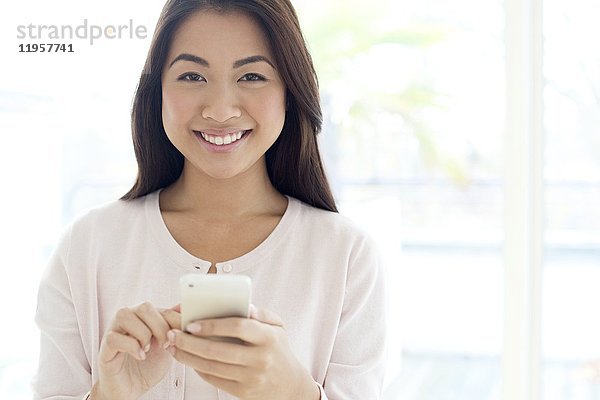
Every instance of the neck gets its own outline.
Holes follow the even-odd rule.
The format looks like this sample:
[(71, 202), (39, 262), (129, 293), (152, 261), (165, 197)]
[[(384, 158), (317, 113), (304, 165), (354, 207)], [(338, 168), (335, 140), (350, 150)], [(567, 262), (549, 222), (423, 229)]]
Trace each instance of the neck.
[(185, 212), (203, 219), (223, 222), (260, 215), (276, 213), (282, 215), (287, 205), (285, 197), (275, 189), (269, 179), (264, 158), (248, 170), (234, 177), (226, 179), (215, 179), (197, 170), (186, 161), (181, 175), (178, 180), (161, 193), (161, 210)]

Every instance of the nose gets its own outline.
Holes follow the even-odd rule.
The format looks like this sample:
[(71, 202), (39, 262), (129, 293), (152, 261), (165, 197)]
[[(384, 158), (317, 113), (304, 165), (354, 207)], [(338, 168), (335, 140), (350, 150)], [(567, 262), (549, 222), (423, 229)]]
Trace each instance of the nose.
[(225, 122), (231, 119), (240, 117), (242, 113), (240, 105), (234, 90), (227, 87), (214, 87), (213, 90), (210, 90), (203, 99), (202, 110), (201, 114), (204, 119), (211, 119), (220, 123)]

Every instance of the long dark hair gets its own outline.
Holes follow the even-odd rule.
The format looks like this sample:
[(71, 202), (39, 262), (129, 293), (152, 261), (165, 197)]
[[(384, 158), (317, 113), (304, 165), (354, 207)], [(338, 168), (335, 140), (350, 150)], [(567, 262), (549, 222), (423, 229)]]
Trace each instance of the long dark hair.
[(161, 74), (172, 38), (176, 30), (186, 18), (195, 12), (206, 9), (222, 12), (241, 11), (253, 16), (259, 23), (270, 43), (278, 70), (286, 86), (287, 109), (283, 129), (277, 140), (266, 153), (266, 164), (269, 177), (273, 185), (280, 193), (289, 195), (315, 207), (336, 212), (337, 208), (325, 174), (316, 139), (322, 125), (322, 114), (319, 98), (317, 76), (303, 37), (295, 10), (289, 0), (168, 0), (160, 16), (134, 98), (131, 117), (133, 143), (138, 166), (138, 175), (132, 189), (120, 199), (131, 200), (168, 186), (178, 179), (183, 169), (184, 157), (172, 144), (165, 133), (162, 118), (162, 103)]

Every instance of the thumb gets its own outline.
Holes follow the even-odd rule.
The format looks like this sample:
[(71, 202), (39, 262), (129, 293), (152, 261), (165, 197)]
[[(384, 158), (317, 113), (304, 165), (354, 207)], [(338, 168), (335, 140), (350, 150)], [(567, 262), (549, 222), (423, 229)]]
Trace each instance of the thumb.
[(283, 327), (284, 324), (281, 318), (275, 313), (269, 310), (257, 307), (251, 303), (249, 311), (250, 318), (271, 325)]

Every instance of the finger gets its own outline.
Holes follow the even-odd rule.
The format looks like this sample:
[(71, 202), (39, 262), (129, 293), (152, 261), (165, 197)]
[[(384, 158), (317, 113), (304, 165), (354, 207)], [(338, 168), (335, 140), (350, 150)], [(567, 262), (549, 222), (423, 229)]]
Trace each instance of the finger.
[(255, 349), (250, 347), (238, 344), (218, 341), (219, 340), (209, 339), (188, 334), (179, 330), (172, 330), (174, 338), (173, 343), (176, 348), (206, 359), (234, 365), (249, 365), (254, 356)]
[(206, 337), (215, 336), (238, 338), (245, 342), (257, 345), (271, 342), (274, 338), (273, 326), (257, 320), (235, 317), (229, 318), (209, 319), (192, 322), (185, 329), (196, 336)]
[(146, 358), (146, 354), (143, 350), (138, 341), (134, 338), (125, 334), (110, 330), (106, 334), (102, 342), (102, 346), (104, 351), (100, 351), (100, 355), (99, 357), (101, 362), (107, 363), (113, 360), (119, 353), (126, 353), (138, 360), (143, 360)]
[(132, 337), (138, 341), (141, 348), (145, 348), (149, 344), (152, 337), (152, 332), (149, 327), (145, 324), (135, 312), (134, 310), (128, 308), (124, 308), (117, 311), (116, 315), (109, 329), (122, 334), (126, 334)]
[(224, 379), (238, 382), (242, 380), (247, 373), (247, 368), (244, 366), (230, 364), (214, 360), (203, 358), (176, 347), (171, 347), (169, 351), (176, 360), (185, 365), (191, 367), (198, 372), (204, 373)]
[(161, 311), (162, 316), (170, 327), (170, 329), (181, 329), (181, 315), (179, 310), (176, 310), (173, 308), (165, 310)]
[[(155, 337), (158, 342), (159, 346), (164, 347), (167, 342), (168, 342), (167, 333), (171, 328), (159, 310), (150, 303), (149, 302), (145, 302), (134, 309), (136, 314), (150, 330), (153, 337)], [(145, 351), (149, 348), (151, 337), (147, 341), (143, 343)]]
[(181, 311), (181, 304), (178, 304), (174, 306), (169, 310), (172, 310), (178, 313), (182, 312)]
[(252, 304), (250, 307), (250, 318), (266, 323), (270, 325), (278, 326), (283, 327), (284, 323), (278, 314), (267, 309), (259, 308)]

